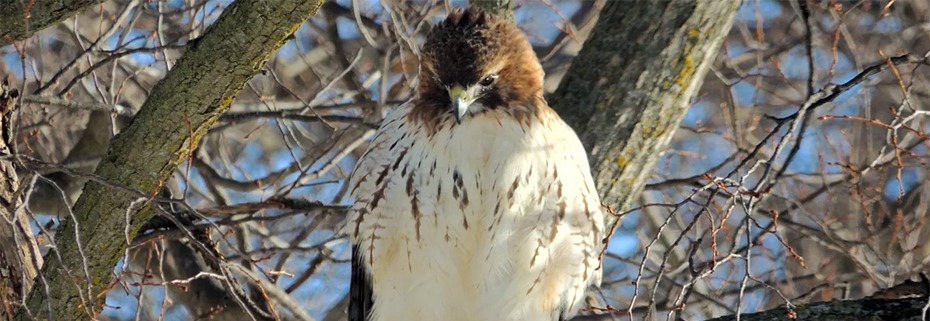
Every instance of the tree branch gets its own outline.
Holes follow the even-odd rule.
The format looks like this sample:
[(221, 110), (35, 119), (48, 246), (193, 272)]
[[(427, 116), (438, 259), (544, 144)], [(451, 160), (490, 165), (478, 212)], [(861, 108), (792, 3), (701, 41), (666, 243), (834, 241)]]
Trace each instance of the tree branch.
[[(885, 320), (914, 321), (921, 320), (922, 310), (928, 298), (888, 299), (865, 299), (844, 301), (840, 300), (825, 302), (812, 303), (807, 305), (796, 306), (789, 310), (785, 308), (779, 308), (761, 312), (741, 315), (739, 319), (745, 321), (804, 321), (823, 320), (846, 321), (871, 320)], [(730, 315), (709, 320), (707, 321), (724, 321), (737, 320), (736, 315)]]
[(12, 302), (20, 302), (22, 298), (33, 285), (43, 262), (32, 228), (24, 201), (31, 189), (28, 176), (21, 179), (17, 173), (13, 129), (13, 114), (17, 107), (18, 91), (6, 88), (5, 83), (0, 83), (0, 277), (0, 307), (0, 319), (6, 319), (15, 313), (15, 306)]
[(510, 20), (514, 20), (514, 4), (512, 0), (472, 0), (471, 3), (473, 6), (482, 8), (486, 11), (505, 18)]
[[(215, 24), (194, 44), (165, 78), (158, 84), (129, 126), (113, 139), (106, 155), (97, 168), (96, 175), (155, 195), (181, 162), (187, 160), (203, 135), (228, 107), (245, 83), (261, 70), (265, 61), (321, 6), (321, 1), (285, 0), (264, 1), (238, 1), (226, 8)], [(85, 191), (74, 207), (74, 219), (63, 222), (55, 248), (61, 260), (49, 260), (42, 272), (48, 280), (53, 297), (46, 297), (42, 291), (33, 289), (27, 302), (29, 310), (36, 313), (52, 306), (48, 316), (55, 320), (76, 320), (93, 318), (98, 314), (104, 293), (108, 290), (114, 267), (127, 247), (123, 230), (128, 228), (129, 238), (134, 237), (140, 227), (153, 216), (153, 208), (146, 206), (132, 216), (132, 224), (126, 228), (126, 207), (136, 199), (135, 195), (115, 194), (105, 186), (93, 183), (85, 187)], [(21, 311), (17, 319), (25, 321), (29, 317)]]
[[(29, 37), (34, 32), (73, 16), (97, 4), (103, 3), (103, 0), (40, 1), (4, 0), (0, 0), (0, 46), (4, 46), (16, 41)], [(25, 3), (26, 8), (22, 7)]]

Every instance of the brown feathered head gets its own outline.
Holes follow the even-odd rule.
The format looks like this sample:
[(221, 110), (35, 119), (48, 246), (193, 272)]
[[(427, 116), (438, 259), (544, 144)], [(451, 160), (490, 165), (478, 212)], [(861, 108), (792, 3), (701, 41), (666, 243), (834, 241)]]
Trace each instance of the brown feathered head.
[(432, 28), (428, 35), (421, 51), (421, 64), (417, 94), (419, 101), (417, 108), (424, 108), (420, 112), (427, 118), (444, 119), (443, 115), (452, 115), (457, 122), (461, 122), (466, 116), (479, 114), (484, 111), (521, 105), (533, 104), (542, 95), (543, 71), (528, 40), (512, 22), (473, 7), (453, 11), (445, 20)]

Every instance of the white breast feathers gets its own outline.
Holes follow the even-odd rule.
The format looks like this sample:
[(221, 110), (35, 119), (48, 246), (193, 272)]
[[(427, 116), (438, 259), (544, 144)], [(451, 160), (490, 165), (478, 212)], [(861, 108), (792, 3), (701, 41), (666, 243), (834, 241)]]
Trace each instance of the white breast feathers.
[(543, 116), (520, 120), (503, 111), (489, 110), (458, 124), (443, 126), (429, 134), (422, 124), (408, 121), (406, 105), (388, 116), (349, 182), (356, 201), (346, 227), (370, 276), (374, 307), (370, 317), (372, 321), (460, 320), (465, 321), (538, 320), (556, 320), (576, 314), (581, 306), (587, 286), (600, 283), (599, 256), (603, 247), (604, 215), (591, 176), (585, 152), (574, 132), (551, 110)]

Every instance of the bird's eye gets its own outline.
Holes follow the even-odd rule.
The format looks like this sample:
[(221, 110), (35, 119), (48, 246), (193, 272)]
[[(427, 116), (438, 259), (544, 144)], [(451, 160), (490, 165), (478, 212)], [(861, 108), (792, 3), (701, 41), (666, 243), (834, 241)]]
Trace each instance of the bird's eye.
[(494, 74), (490, 75), (489, 75), (483, 79), (479, 82), (479, 85), (483, 87), (488, 87), (490, 86), (495, 82), (498, 77), (498, 75)]

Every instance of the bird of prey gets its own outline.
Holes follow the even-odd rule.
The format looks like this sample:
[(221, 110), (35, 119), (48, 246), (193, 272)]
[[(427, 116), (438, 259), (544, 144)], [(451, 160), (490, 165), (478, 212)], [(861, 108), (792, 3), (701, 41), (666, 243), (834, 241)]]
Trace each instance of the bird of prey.
[(349, 314), (352, 321), (420, 321), (431, 320), (496, 321), (518, 320), (539, 321), (564, 320), (580, 311), (587, 287), (601, 283), (600, 258), (605, 236), (604, 217), (583, 146), (574, 132), (543, 99), (543, 71), (528, 40), (513, 23), (475, 8), (457, 9), (430, 30), (421, 51), (418, 82), (412, 99), (387, 115), (349, 180), (351, 194), (356, 200), (345, 225), (354, 249)]

